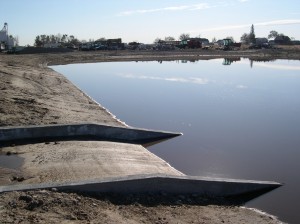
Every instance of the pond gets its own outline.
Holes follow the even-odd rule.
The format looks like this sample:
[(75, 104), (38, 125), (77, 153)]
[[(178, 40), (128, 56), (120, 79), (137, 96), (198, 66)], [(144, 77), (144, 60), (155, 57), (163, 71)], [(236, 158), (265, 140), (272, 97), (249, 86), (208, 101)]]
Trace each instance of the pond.
[(286, 185), (247, 203), (246, 206), (257, 208), (277, 216), (283, 221), (295, 223), (300, 219), (299, 209), (300, 205), (300, 177), (298, 172), (300, 168), (300, 61), (279, 60), (268, 62), (260, 62), (237, 58), (236, 60), (220, 59), (192, 61), (113, 62), (54, 66), (52, 68), (63, 74), (77, 86), (127, 124), (136, 127), (181, 132), (185, 135), (148, 148), (154, 153), (164, 159), (177, 169), (189, 175), (277, 181)]

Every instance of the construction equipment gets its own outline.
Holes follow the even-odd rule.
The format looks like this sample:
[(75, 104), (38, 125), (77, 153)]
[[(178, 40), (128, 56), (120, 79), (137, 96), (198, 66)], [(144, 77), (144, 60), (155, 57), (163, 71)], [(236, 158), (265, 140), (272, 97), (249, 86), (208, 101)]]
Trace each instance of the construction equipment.
[(235, 48), (239, 48), (241, 47), (241, 43), (236, 43), (232, 41), (232, 39), (227, 38), (222, 40), (222, 44), (220, 48), (222, 50), (234, 50)]
[(197, 48), (201, 48), (202, 47), (202, 43), (200, 39), (201, 38), (191, 38), (183, 40), (182, 40), (179, 45), (176, 46), (181, 49), (189, 48), (193, 49)]

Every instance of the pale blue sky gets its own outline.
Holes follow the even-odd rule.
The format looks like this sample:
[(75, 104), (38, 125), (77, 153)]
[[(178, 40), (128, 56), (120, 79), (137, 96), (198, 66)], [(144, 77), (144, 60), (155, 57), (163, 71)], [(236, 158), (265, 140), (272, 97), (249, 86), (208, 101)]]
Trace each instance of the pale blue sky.
[(32, 45), (36, 36), (42, 34), (72, 34), (80, 40), (97, 39), (101, 37), (112, 38), (122, 38), (124, 42), (136, 41), (146, 43), (151, 43), (158, 37), (163, 38), (170, 35), (177, 39), (181, 33), (189, 33), (193, 36), (207, 37), (210, 41), (214, 36), (218, 39), (233, 36), (237, 42), (243, 33), (250, 31), (250, 25), (254, 24), (257, 37), (267, 36), (270, 30), (274, 30), (300, 40), (300, 0), (287, 0), (283, 1), (265, 0), (163, 0), (113, 0), (109, 1), (89, 0), (1, 0), (0, 11), (0, 27), (7, 21), (9, 28), (9, 33), (19, 37), (20, 45), (28, 44)]

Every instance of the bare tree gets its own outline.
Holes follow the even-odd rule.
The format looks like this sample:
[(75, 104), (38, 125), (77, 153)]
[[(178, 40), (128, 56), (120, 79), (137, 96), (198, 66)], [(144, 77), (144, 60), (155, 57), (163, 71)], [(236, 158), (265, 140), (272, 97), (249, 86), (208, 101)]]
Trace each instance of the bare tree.
[(235, 42), (234, 38), (232, 36), (229, 36), (225, 38), (227, 39), (231, 39), (232, 42)]
[(250, 33), (244, 33), (241, 37), (241, 39), (240, 37), (241, 42), (248, 44), (253, 43), (255, 43), (255, 36), (254, 25), (252, 24), (250, 31)]
[(162, 41), (162, 39), (158, 37), (154, 40), (155, 45), (156, 44)]
[(171, 36), (167, 36), (169, 37), (165, 37), (165, 41), (175, 41), (175, 38)]
[(283, 33), (279, 34), (277, 31), (273, 30), (271, 31), (270, 32), (268, 36), (268, 39), (273, 39), (274, 37), (274, 39), (279, 36), (284, 36), (284, 34)]
[(15, 44), (15, 46), (19, 46), (19, 38), (20, 37), (16, 36), (14, 37), (13, 37)]
[(183, 40), (188, 39), (190, 38), (190, 34), (186, 33), (182, 33), (179, 37), (179, 40)]
[(245, 33), (241, 36), (241, 38), (240, 39), (242, 43), (249, 44), (250, 43), (249, 38), (249, 34)]

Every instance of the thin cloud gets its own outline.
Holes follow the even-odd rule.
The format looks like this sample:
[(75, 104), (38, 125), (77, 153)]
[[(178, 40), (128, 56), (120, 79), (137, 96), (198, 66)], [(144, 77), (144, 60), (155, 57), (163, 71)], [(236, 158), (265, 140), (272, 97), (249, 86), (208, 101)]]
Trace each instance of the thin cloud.
[[(214, 5), (207, 3), (202, 3), (190, 5), (174, 6), (160, 8), (150, 9), (133, 10), (121, 12), (122, 13), (117, 14), (117, 16), (128, 16), (136, 14), (142, 14), (159, 12), (168, 11), (188, 11), (186, 10), (192, 11), (197, 10), (201, 10), (219, 7), (223, 7), (231, 5), (233, 5), (236, 3), (220, 2), (218, 4)], [(251, 0), (238, 0), (236, 1), (242, 3), (247, 2)]]
[[(243, 24), (239, 25), (235, 25), (218, 27), (199, 30), (186, 31), (190, 33), (195, 33), (212, 31), (216, 31), (229, 30), (246, 28), (250, 26), (251, 26), (252, 24)], [(300, 24), (300, 20), (275, 20), (273, 21), (263, 22), (259, 23), (255, 23), (253, 24), (255, 26), (268, 26), (285, 25), (291, 25)]]
[(203, 85), (208, 84), (209, 82), (209, 80), (201, 78), (193, 77), (184, 78), (178, 77), (169, 77), (163, 78), (165, 77), (151, 76), (140, 75), (126, 74), (117, 74), (120, 76), (124, 78), (139, 79), (140, 79), (159, 80), (173, 82), (190, 83), (198, 84)]
[(300, 20), (274, 20), (276, 21), (272, 21), (260, 23), (253, 24), (255, 25), (258, 26), (266, 26), (281, 25), (287, 25), (300, 24)]
[(244, 85), (237, 85), (236, 88), (239, 89), (247, 89), (248, 87)]
[(190, 5), (174, 6), (161, 8), (151, 9), (135, 10), (129, 11), (125, 11), (118, 14), (118, 16), (127, 16), (135, 14), (141, 14), (158, 12), (169, 11), (175, 11), (192, 10), (201, 10), (211, 8), (212, 6), (207, 3), (199, 3), (201, 4)]

